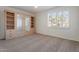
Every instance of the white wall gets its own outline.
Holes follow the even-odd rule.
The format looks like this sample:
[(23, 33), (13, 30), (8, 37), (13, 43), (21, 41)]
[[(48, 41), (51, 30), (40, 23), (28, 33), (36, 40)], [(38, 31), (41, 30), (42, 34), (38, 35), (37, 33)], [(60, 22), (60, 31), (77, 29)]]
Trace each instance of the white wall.
[[(0, 39), (4, 39), (5, 35), (4, 26), (4, 16), (5, 18), (4, 14), (4, 10), (9, 10), (14, 12), (23, 14), (29, 16), (35, 16), (31, 13), (29, 13), (25, 11), (19, 10), (14, 8), (8, 7), (1, 7), (0, 5)], [(17, 35), (16, 33), (15, 35)], [(20, 35), (20, 34), (19, 33), (19, 35)]]
[[(68, 7), (64, 6), (66, 7), (56, 7), (50, 10), (46, 11), (36, 14), (36, 32), (42, 34), (53, 36), (59, 37), (72, 40), (79, 41), (78, 34), (79, 36), (79, 27), (78, 29), (79, 25), (79, 21), (78, 23), (79, 17), (79, 7)], [(70, 13), (70, 28), (66, 29), (62, 28), (64, 29), (60, 28), (52, 28), (54, 27), (50, 28), (48, 27), (47, 23), (48, 17), (48, 13), (54, 12), (55, 11), (59, 11), (60, 10), (68, 10)]]
[(0, 9), (0, 39), (4, 39), (4, 25), (3, 14), (3, 10), (1, 6)]

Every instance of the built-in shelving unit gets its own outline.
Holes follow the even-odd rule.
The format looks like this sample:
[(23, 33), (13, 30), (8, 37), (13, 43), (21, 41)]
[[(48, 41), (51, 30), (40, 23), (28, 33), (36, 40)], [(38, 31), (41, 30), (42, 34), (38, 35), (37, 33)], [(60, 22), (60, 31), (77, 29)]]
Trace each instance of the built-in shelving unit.
[(14, 27), (14, 22), (15, 14), (11, 12), (6, 12), (6, 25), (7, 29), (14, 29), (15, 25)]
[(31, 28), (34, 28), (34, 17), (31, 17)]
[[(31, 24), (30, 27), (30, 31), (28, 33), (23, 30), (24, 29), (26, 28), (27, 29), (29, 28), (24, 27), (25, 25), (26, 24), (22, 23), (22, 29), (21, 27), (22, 31), (17, 30), (18, 26), (17, 28), (17, 20), (18, 20), (17, 17), (17, 13), (13, 11), (6, 10), (5, 13), (5, 38), (6, 40), (11, 39), (22, 36), (26, 34), (26, 35), (33, 34), (35, 29), (34, 26), (35, 28), (34, 24), (35, 22), (34, 21), (34, 17), (30, 16), (32, 17), (30, 18), (29, 19), (31, 23), (29, 24)], [(26, 19), (22, 18), (22, 22), (26, 21), (24, 20)], [(23, 17), (25, 17), (24, 15)], [(18, 22), (19, 22), (20, 21), (18, 21)], [(26, 33), (23, 33), (24, 32)]]

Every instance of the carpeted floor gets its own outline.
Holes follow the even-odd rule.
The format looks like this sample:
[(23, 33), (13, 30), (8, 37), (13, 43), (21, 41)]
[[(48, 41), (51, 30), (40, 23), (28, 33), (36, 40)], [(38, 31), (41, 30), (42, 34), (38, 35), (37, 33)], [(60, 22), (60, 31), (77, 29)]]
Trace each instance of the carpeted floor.
[(14, 39), (8, 40), (0, 40), (0, 52), (78, 52), (79, 50), (79, 42), (68, 40), (55, 37), (52, 37), (38, 34), (33, 34), (35, 35), (26, 36)]

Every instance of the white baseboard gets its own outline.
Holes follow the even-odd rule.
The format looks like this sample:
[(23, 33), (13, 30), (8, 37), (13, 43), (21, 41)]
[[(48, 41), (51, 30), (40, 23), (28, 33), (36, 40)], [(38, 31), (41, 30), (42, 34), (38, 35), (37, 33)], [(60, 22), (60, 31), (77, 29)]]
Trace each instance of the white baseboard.
[(57, 36), (53, 35), (49, 35), (41, 33), (36, 33), (38, 34), (48, 36), (52, 37), (56, 37), (64, 39), (71, 40), (79, 42), (79, 39), (77, 38), (68, 38)]

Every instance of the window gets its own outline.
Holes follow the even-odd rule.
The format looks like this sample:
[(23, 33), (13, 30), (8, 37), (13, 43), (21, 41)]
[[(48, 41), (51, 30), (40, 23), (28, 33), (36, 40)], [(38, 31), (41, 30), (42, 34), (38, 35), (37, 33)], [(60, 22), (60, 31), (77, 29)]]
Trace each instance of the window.
[(63, 27), (69, 27), (69, 12), (68, 11), (64, 11), (63, 14)]
[(18, 14), (17, 15), (17, 29), (18, 31), (22, 31), (22, 16)]
[(52, 25), (55, 26), (57, 25), (56, 18), (56, 13), (55, 12), (51, 14), (49, 14), (48, 26), (51, 27)]
[(30, 30), (30, 24), (31, 26), (30, 21), (30, 17), (26, 17), (25, 20), (25, 30), (29, 32)]
[(51, 26), (63, 28), (68, 28), (69, 26), (69, 11), (58, 11), (60, 12), (55, 12), (48, 14), (48, 18), (49, 16), (48, 21), (48, 27), (53, 27)]
[(58, 12), (57, 17), (57, 23), (59, 27), (62, 27), (63, 25), (63, 14), (60, 10), (60, 12)]

